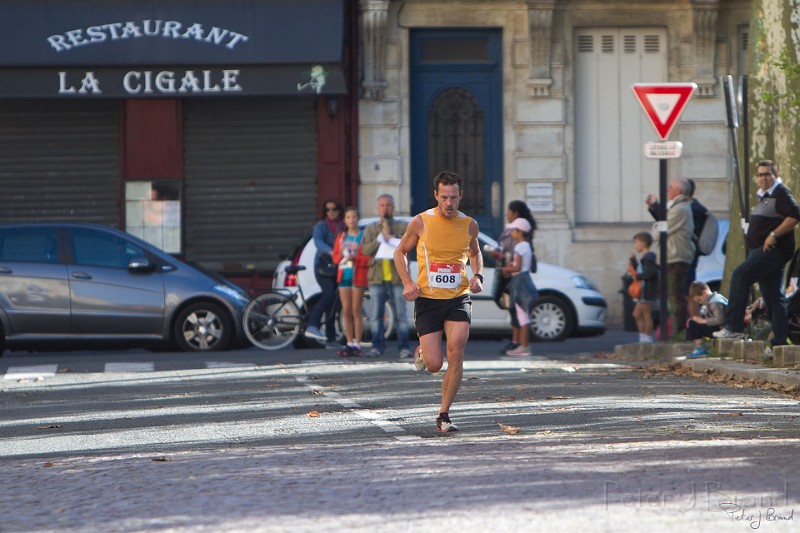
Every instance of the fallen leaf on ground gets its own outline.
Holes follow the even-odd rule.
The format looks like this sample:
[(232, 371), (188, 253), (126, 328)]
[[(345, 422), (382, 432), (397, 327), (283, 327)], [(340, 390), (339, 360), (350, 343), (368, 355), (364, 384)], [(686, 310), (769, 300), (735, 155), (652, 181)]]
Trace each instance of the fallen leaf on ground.
[(522, 430), (518, 427), (500, 423), (498, 423), (498, 424), (500, 428), (504, 433), (511, 434), (519, 434)]
[(496, 398), (495, 396), (495, 401), (502, 402), (516, 401), (516, 396), (497, 396)]
[(311, 411), (306, 414), (310, 417), (320, 417), (320, 413), (316, 411)]

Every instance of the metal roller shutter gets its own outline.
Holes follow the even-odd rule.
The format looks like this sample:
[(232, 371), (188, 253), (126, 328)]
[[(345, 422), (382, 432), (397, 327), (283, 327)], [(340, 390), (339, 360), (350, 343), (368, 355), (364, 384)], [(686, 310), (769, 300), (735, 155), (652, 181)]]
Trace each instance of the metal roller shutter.
[(119, 105), (117, 101), (9, 100), (0, 102), (0, 184), (3, 192), (0, 196), (0, 220), (4, 222), (40, 220), (72, 220), (98, 223), (120, 227)]
[(290, 254), (300, 238), (310, 234), (311, 227), (316, 219), (317, 157), (315, 100), (310, 98), (283, 98), (253, 99), (244, 98), (225, 100), (185, 100), (184, 105), (185, 174), (185, 257), (215, 271), (238, 272), (249, 270), (272, 271), (280, 260)]

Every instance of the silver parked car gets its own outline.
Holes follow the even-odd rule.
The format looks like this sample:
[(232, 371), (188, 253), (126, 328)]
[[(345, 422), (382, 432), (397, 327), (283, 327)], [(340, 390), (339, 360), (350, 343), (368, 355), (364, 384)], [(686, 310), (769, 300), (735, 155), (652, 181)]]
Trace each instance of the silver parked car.
[(221, 277), (192, 266), (125, 232), (105, 226), (75, 223), (0, 224), (0, 354), (5, 347), (37, 341), (63, 340), (168, 341), (184, 351), (222, 350), (243, 339), (240, 315), (249, 298), (244, 290)]
[[(536, 341), (559, 341), (576, 334), (599, 334), (604, 333), (607, 301), (590, 280), (578, 272), (539, 261), (537, 273), (532, 276), (540, 295), (531, 313), (531, 336)], [(484, 291), (471, 297), (473, 302), (471, 330), (492, 333), (510, 332), (511, 327), (509, 311), (500, 309), (492, 299), (495, 259), (484, 252)], [(279, 288), (295, 286), (301, 283), (305, 297), (312, 301), (319, 295), (320, 289), (314, 276), (313, 265), (316, 247), (312, 239), (308, 239), (292, 259), (278, 263), (272, 287)], [(493, 249), (498, 246), (497, 241), (480, 232), (479, 243), (481, 250)], [(292, 263), (303, 265), (307, 268), (290, 277), (285, 274), (285, 266)], [(415, 257), (410, 257), (409, 267), (412, 278), (416, 278), (418, 269)], [(406, 307), (409, 326), (413, 329), (413, 304), (408, 302)], [(390, 322), (386, 331), (393, 329), (391, 306), (387, 305), (384, 320)], [(362, 227), (379, 219), (365, 218), (358, 222)], [(410, 217), (396, 217), (409, 222)]]

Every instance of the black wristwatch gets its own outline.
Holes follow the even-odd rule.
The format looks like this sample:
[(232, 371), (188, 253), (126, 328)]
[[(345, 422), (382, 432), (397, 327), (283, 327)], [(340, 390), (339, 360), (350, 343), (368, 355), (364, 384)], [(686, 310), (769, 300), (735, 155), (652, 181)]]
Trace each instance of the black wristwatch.
[(476, 277), (481, 281), (479, 282), (484, 283), (484, 277), (483, 275), (479, 273), (475, 273), (474, 276), (475, 277)]

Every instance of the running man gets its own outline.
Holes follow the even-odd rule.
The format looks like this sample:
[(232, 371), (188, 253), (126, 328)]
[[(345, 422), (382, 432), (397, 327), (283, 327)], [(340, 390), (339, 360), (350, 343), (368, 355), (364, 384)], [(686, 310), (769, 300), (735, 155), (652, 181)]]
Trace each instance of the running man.
[[(446, 335), (448, 368), (443, 380), (441, 404), (436, 422), (438, 432), (457, 431), (457, 427), (451, 423), (448, 413), (462, 382), (464, 353), (469, 334), (471, 315), (471, 293), (481, 293), (483, 281), (483, 262), (478, 243), (479, 223), (457, 210), (464, 191), (462, 187), (463, 179), (454, 172), (442, 171), (434, 179), (434, 196), (437, 206), (415, 216), (410, 223), (395, 252), (394, 258), (399, 276), (403, 283), (403, 296), (409, 301), (415, 301), (415, 325), (421, 342), (415, 353), (415, 365), (418, 370), (438, 371), (443, 367), (442, 332)], [(416, 247), (419, 270), (417, 282), (411, 279), (406, 255)], [(474, 275), (468, 279), (466, 268), (467, 256)]]

